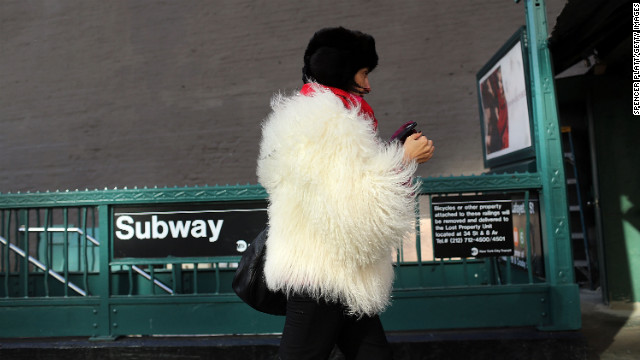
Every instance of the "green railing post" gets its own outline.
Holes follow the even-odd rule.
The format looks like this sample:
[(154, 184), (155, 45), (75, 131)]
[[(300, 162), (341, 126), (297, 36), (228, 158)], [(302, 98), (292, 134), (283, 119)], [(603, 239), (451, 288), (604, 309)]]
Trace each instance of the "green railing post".
[(112, 335), (111, 328), (111, 320), (110, 297), (111, 290), (110, 273), (110, 252), (111, 248), (110, 239), (110, 207), (107, 205), (98, 205), (99, 229), (99, 239), (100, 243), (99, 250), (99, 279), (97, 285), (93, 291), (92, 295), (99, 297), (99, 304), (93, 311), (95, 318), (95, 322), (93, 323), (94, 333), (90, 340), (113, 340), (116, 338)]
[(549, 330), (558, 329), (579, 329), (581, 324), (578, 287), (575, 283), (567, 211), (566, 188), (553, 74), (547, 40), (548, 36), (545, 5), (544, 0), (525, 0), (525, 10), (529, 55), (531, 67), (531, 86), (537, 168), (542, 181), (542, 189), (540, 199), (543, 229), (546, 252), (545, 261), (547, 278), (551, 286), (549, 295), (551, 303), (550, 310), (551, 314), (543, 314), (551, 318), (543, 327)]
[[(29, 297), (29, 229), (29, 209), (21, 209), (19, 217), (20, 219), (20, 224), (23, 224), (25, 228), (24, 234), (23, 241), (18, 243), (18, 245), (24, 248), (25, 255), (23, 259), (21, 259), (21, 267), (19, 273), (19, 277), (22, 283), (23, 295), (24, 299)], [(45, 271), (45, 280), (47, 275)]]

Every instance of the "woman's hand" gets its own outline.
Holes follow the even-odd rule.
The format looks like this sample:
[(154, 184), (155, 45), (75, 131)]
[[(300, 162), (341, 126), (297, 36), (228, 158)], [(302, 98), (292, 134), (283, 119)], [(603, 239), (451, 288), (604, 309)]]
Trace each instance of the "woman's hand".
[(433, 155), (435, 148), (433, 145), (433, 141), (428, 139), (420, 133), (414, 133), (407, 138), (404, 144), (404, 155), (405, 161), (409, 161), (414, 160), (418, 163), (423, 163), (429, 160)]

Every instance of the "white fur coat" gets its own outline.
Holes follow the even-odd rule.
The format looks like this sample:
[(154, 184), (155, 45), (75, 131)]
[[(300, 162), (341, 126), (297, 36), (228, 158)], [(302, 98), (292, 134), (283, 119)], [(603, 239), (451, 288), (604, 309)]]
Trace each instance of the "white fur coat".
[(339, 98), (325, 89), (317, 88), (312, 96), (296, 95), (289, 97), (277, 95), (272, 99), (272, 111), (263, 124), (263, 133), (257, 171), (259, 180), (269, 195), (268, 211), (270, 228), (268, 236), (265, 275), (269, 288), (283, 290), (288, 293), (300, 292), (340, 302), (348, 307), (351, 314), (370, 315), (382, 312), (388, 304), (394, 276), (391, 253), (401, 242), (403, 236), (412, 229), (414, 218), (414, 187), (407, 185), (417, 166), (403, 164), (403, 148), (396, 144), (386, 144), (377, 138), (370, 119), (358, 113), (360, 108), (347, 109)]

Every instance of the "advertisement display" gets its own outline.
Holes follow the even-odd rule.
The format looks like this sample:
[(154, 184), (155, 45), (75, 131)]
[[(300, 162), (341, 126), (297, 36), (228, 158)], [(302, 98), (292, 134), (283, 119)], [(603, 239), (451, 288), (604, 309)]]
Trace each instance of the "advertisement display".
[(113, 259), (136, 258), (198, 257), (240, 256), (250, 243), (265, 226), (267, 222), (266, 202), (257, 202), (201, 204), (146, 205), (142, 207), (114, 207), (113, 212)]
[(535, 157), (532, 138), (532, 129), (529, 82), (528, 83), (529, 72), (526, 49), (525, 30), (521, 27), (477, 74), (477, 81), (484, 160), (487, 168)]

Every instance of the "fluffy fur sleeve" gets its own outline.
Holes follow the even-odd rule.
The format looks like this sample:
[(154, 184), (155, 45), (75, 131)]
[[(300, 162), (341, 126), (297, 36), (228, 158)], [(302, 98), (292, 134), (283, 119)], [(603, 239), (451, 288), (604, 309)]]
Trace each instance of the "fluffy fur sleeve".
[[(366, 271), (378, 271), (381, 261), (390, 268), (391, 251), (412, 228), (415, 188), (409, 184), (416, 165), (403, 163), (403, 149), (401, 145), (383, 143), (376, 136), (369, 119), (359, 114), (357, 108), (346, 109), (341, 100), (330, 92), (318, 91), (312, 96), (276, 96), (272, 101), (272, 112), (263, 124), (263, 134), (257, 172), (259, 181), (269, 193), (269, 217), (270, 229), (265, 270), (269, 287), (288, 291), (303, 290), (349, 302), (349, 291), (362, 292), (361, 297), (371, 296), (365, 286), (345, 283), (355, 281), (347, 278), (343, 284), (332, 284), (341, 280), (331, 272), (345, 272), (352, 278), (360, 276), (366, 278)], [(373, 274), (371, 287), (381, 287), (384, 297), (390, 290), (390, 280), (387, 273), (382, 281)]]

